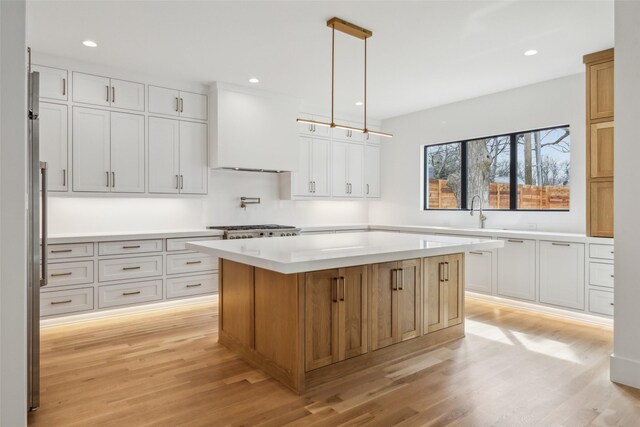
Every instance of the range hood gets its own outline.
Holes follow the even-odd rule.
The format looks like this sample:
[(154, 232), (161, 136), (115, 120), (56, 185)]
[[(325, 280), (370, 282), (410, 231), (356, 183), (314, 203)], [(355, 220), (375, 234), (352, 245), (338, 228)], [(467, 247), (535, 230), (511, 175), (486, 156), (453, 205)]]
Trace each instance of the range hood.
[(211, 86), (209, 95), (210, 111), (210, 138), (209, 163), (210, 167), (216, 169), (245, 170), (260, 172), (277, 172), (296, 171), (299, 153), (298, 134), (296, 118), (299, 113), (299, 100), (294, 98), (259, 90), (218, 82)]

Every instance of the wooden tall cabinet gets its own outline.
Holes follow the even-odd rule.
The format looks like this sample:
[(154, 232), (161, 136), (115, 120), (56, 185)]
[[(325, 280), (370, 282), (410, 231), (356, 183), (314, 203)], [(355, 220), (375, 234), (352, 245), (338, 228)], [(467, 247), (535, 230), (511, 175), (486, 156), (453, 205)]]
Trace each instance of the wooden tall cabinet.
[(614, 169), (614, 49), (584, 55), (584, 62), (586, 66), (586, 75), (587, 171), (587, 235), (601, 237), (613, 237), (613, 191)]
[(404, 261), (376, 264), (370, 265), (371, 284), (370, 288), (371, 322), (371, 349), (374, 350), (417, 337), (421, 335), (422, 277), (422, 259), (413, 259)]
[(424, 284), (425, 289), (424, 294), (423, 314), (424, 322), (423, 328), (425, 334), (431, 333), (452, 326), (462, 323), (463, 319), (464, 287), (464, 259), (462, 254), (455, 254), (446, 256), (425, 258), (423, 267), (425, 277)]

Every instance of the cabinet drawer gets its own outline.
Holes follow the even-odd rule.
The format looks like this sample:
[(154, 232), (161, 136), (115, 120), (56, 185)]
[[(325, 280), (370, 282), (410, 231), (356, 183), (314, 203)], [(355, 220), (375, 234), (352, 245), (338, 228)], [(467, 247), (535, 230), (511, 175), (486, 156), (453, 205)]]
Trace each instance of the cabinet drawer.
[(176, 251), (183, 251), (187, 250), (186, 245), (187, 242), (196, 241), (219, 240), (222, 239), (218, 236), (210, 236), (206, 237), (202, 237), (172, 238), (167, 239), (167, 252)]
[(66, 290), (62, 290), (50, 292), (43, 292), (40, 296), (40, 313), (42, 317), (46, 316), (64, 314), (90, 310), (94, 309), (93, 288), (81, 288), (83, 289)]
[(614, 265), (612, 264), (599, 263), (595, 262), (589, 262), (589, 279), (590, 285), (610, 287), (614, 287)]
[(594, 244), (590, 244), (589, 249), (591, 258), (596, 258), (614, 260), (614, 246), (610, 245)]
[(196, 253), (187, 253), (185, 254), (175, 254), (167, 255), (167, 274), (189, 273), (207, 271), (217, 270), (218, 266), (218, 258), (204, 254)]
[(614, 292), (603, 291), (591, 289), (589, 292), (589, 311), (595, 313), (613, 316), (614, 312)]
[(51, 286), (51, 287), (68, 285), (89, 284), (94, 282), (94, 263), (91, 259), (90, 261), (56, 263), (48, 263), (48, 282), (47, 286)]
[(100, 282), (127, 279), (131, 279), (158, 276), (162, 275), (163, 267), (162, 255), (157, 256), (124, 258), (104, 260), (99, 260), (99, 269), (98, 276)]
[(71, 244), (54, 244), (48, 245), (48, 256), (50, 260), (55, 259), (94, 256), (94, 247), (93, 243), (73, 243)]
[(115, 285), (99, 286), (98, 303), (99, 308), (103, 308), (154, 301), (162, 299), (162, 279), (135, 283), (128, 283)]
[(154, 240), (119, 241), (115, 242), (100, 242), (98, 245), (98, 255), (102, 256), (105, 255), (114, 255), (129, 254), (157, 252), (161, 252), (163, 247), (162, 244), (162, 239), (156, 239)]
[(211, 274), (209, 275), (175, 278), (171, 278), (167, 279), (166, 288), (166, 298), (175, 298), (210, 293), (218, 292), (218, 274)]

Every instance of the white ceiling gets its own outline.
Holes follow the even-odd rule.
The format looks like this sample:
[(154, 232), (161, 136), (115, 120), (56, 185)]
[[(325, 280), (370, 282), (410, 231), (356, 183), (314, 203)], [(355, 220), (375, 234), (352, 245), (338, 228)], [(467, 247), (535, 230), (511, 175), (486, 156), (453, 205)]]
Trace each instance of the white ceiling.
[[(28, 42), (35, 51), (202, 83), (220, 81), (249, 85), (248, 78), (255, 76), (262, 80), (258, 87), (299, 97), (309, 105), (329, 106), (330, 97), (330, 54), (331, 32), (324, 23), (328, 19), (337, 16), (372, 30), (374, 35), (368, 42), (368, 100), (370, 117), (381, 119), (571, 74), (583, 71), (582, 54), (614, 46), (613, 0), (565, 1), (510, 0), (506, 1), (200, 1), (29, 1), (28, 12)], [(336, 110), (344, 114), (361, 114), (361, 108), (353, 105), (362, 98), (362, 41), (339, 34), (336, 38)], [(92, 50), (81, 45), (84, 39), (94, 39), (100, 46)], [(539, 55), (525, 58), (523, 51), (537, 48)]]

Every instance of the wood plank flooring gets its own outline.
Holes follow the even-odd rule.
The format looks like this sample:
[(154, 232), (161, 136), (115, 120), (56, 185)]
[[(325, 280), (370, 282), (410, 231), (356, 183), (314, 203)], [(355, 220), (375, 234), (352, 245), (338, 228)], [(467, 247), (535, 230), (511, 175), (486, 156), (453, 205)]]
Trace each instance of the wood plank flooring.
[(217, 309), (214, 303), (45, 329), (42, 333), (42, 407), (30, 416), (30, 426), (216, 426), (235, 425), (294, 426), (391, 425), (414, 426), (640, 426), (640, 391), (611, 383), (608, 378), (609, 356), (612, 346), (612, 333), (610, 329), (530, 313), (469, 299), (467, 306), (466, 338), (429, 352), (418, 352), (340, 379), (298, 396), (262, 373), (253, 369), (217, 343)]

